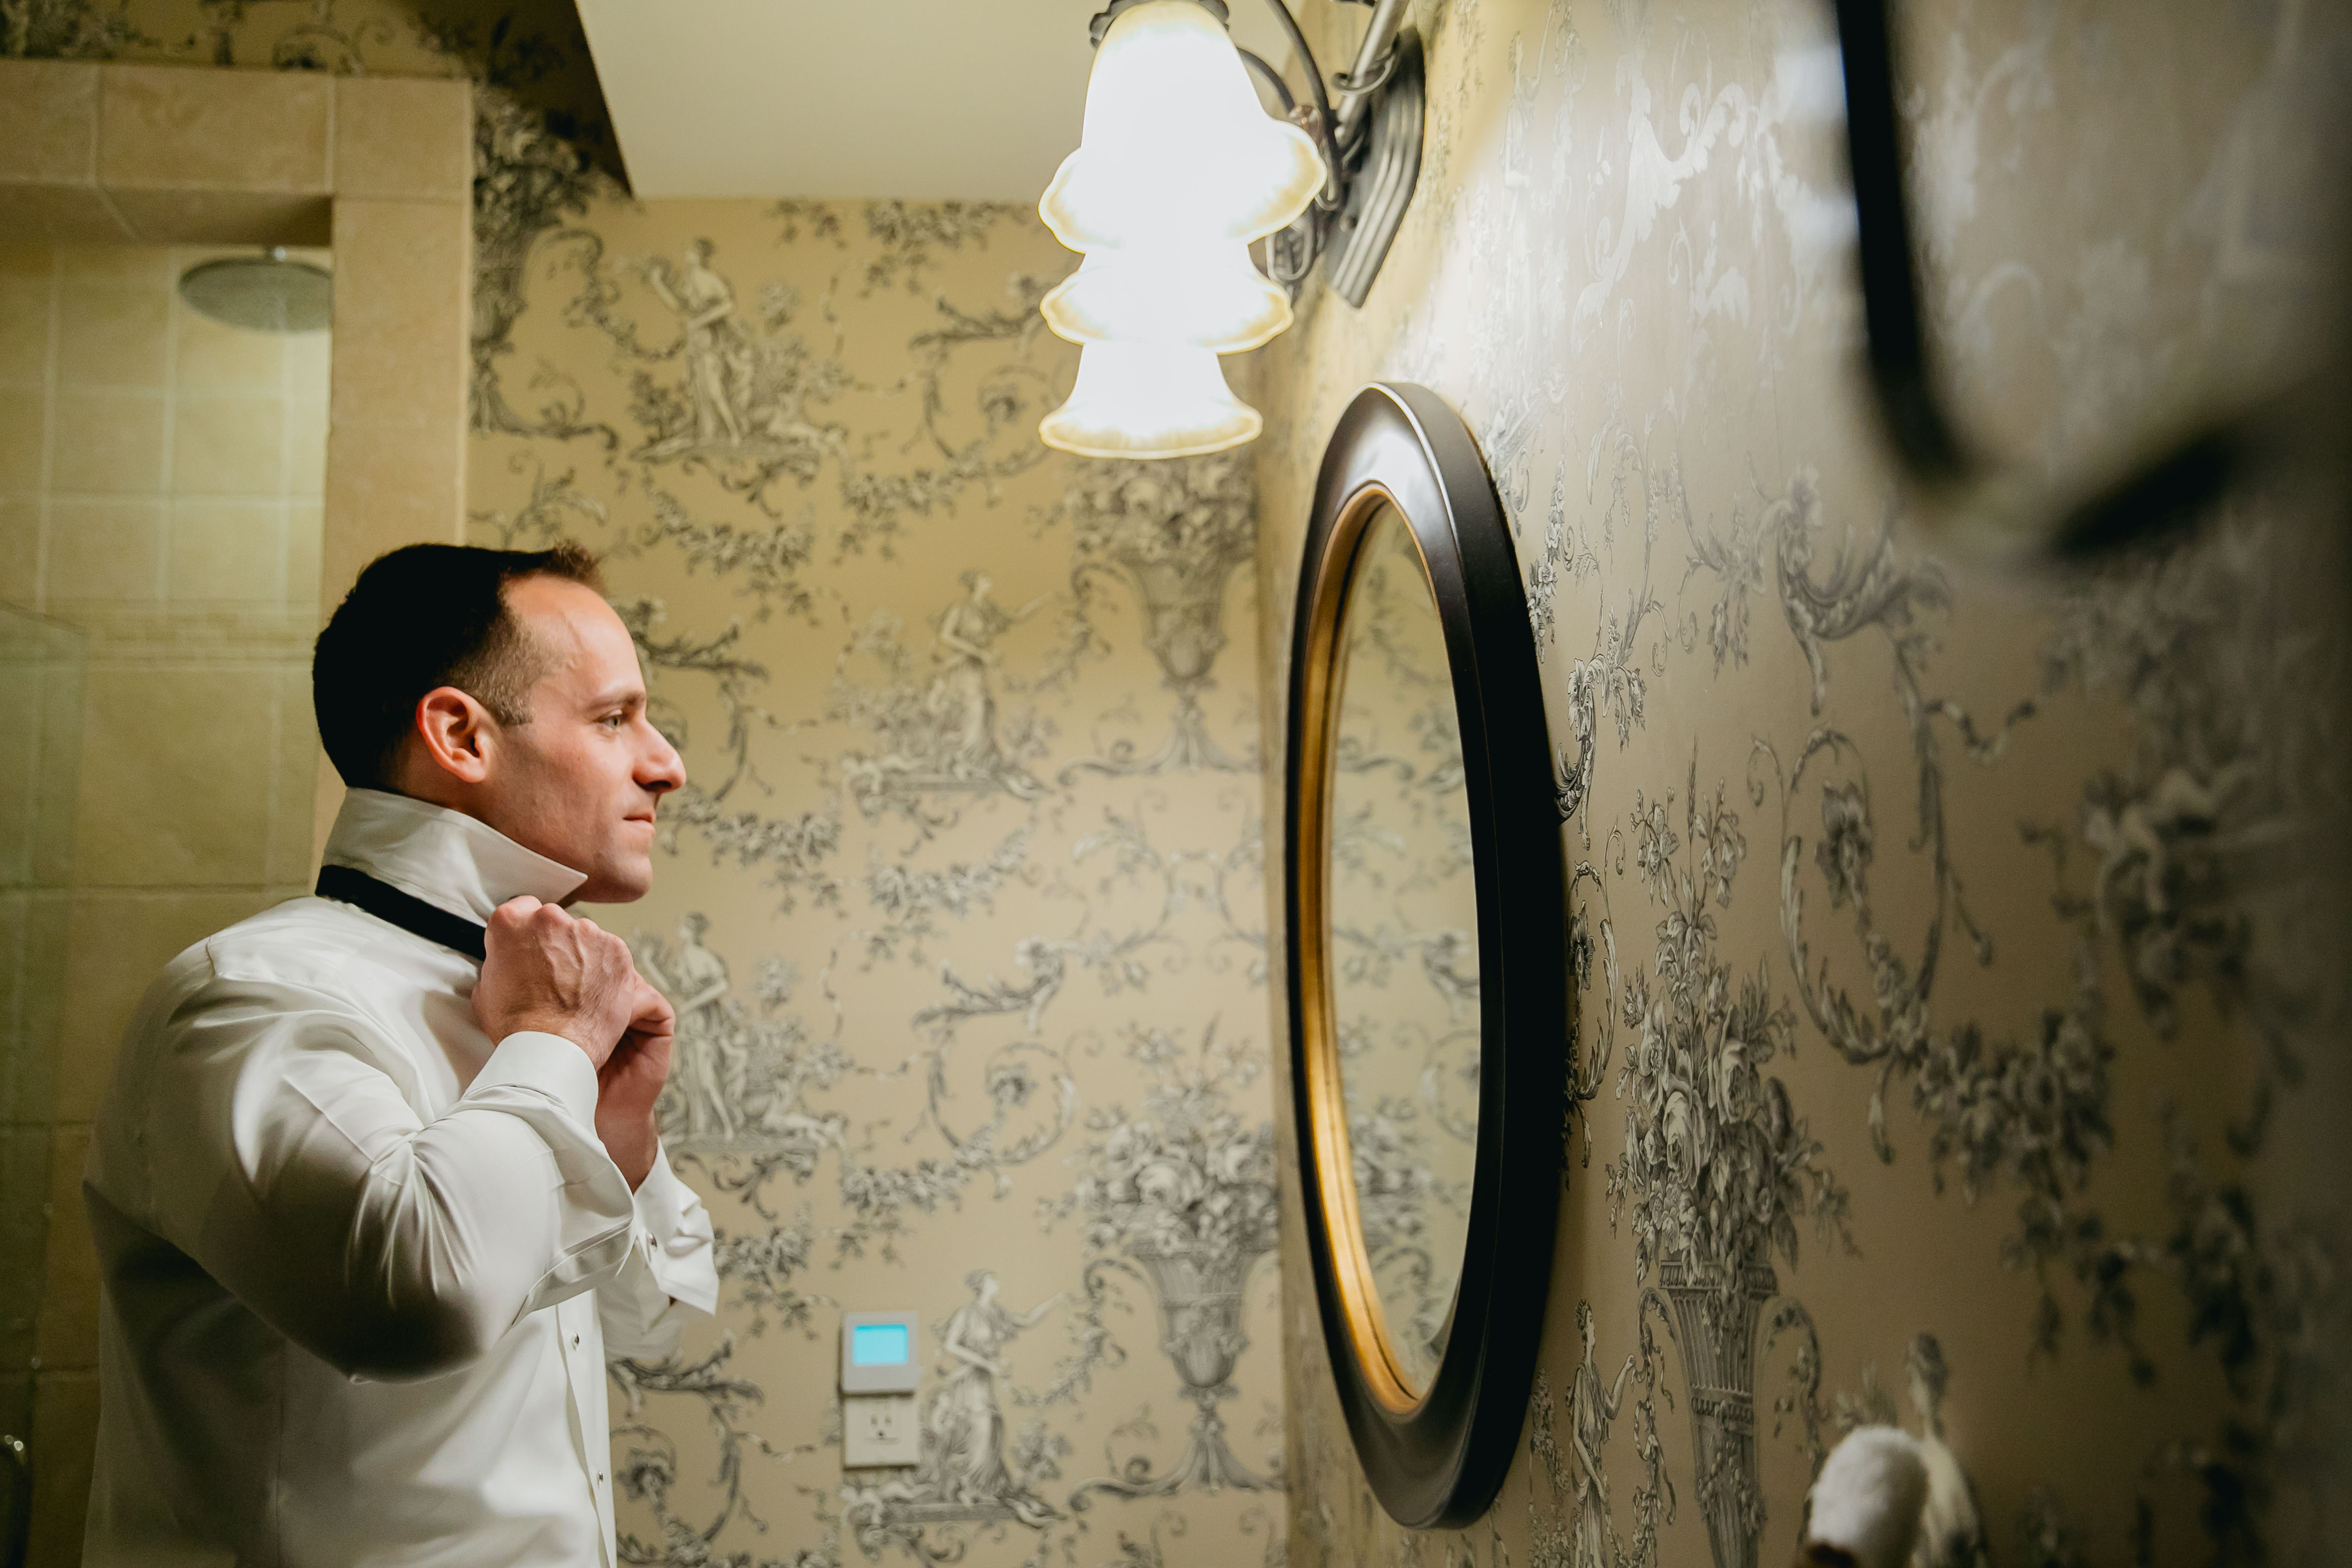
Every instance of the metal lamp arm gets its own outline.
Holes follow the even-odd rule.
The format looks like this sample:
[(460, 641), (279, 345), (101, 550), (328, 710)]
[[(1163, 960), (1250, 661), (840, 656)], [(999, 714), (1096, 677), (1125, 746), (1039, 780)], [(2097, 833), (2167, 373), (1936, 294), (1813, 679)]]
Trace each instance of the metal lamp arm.
[[(1309, 128), (1326, 162), (1327, 178), (1318, 202), (1328, 210), (1339, 205), (1343, 189), (1336, 124), (1323, 72), (1304, 34), (1285, 0), (1266, 0), (1287, 37), (1290, 46), (1304, 67), (1314, 102), (1314, 124)], [(1291, 97), (1285, 86), (1281, 95), (1288, 105)], [(1281, 87), (1280, 73), (1273, 72), (1275, 81)]]
[(1296, 100), (1285, 78), (1275, 66), (1251, 50), (1237, 46), (1236, 51), (1245, 64), (1280, 100), (1286, 116), (1296, 110)]

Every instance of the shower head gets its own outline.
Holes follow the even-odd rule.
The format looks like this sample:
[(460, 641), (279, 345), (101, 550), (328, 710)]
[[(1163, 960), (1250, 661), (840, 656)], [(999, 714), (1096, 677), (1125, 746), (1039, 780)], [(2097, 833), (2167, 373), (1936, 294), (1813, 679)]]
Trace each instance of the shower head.
[(187, 303), (207, 318), (246, 329), (273, 332), (315, 332), (329, 327), (331, 298), (331, 274), (317, 266), (290, 258), (280, 246), (260, 256), (219, 258), (194, 266), (180, 277), (179, 291)]

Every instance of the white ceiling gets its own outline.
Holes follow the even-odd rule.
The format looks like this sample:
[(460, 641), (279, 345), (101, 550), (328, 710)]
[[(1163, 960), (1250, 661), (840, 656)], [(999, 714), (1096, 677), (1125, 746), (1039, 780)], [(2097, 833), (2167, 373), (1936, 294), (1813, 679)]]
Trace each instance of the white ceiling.
[[(1034, 202), (1079, 137), (1091, 52), (1087, 24), (1102, 0), (579, 0), (581, 16), (635, 193), (641, 198), (713, 197), (954, 198)], [(1286, 59), (1280, 31), (1263, 0), (1232, 0), (1235, 41), (1280, 65)]]

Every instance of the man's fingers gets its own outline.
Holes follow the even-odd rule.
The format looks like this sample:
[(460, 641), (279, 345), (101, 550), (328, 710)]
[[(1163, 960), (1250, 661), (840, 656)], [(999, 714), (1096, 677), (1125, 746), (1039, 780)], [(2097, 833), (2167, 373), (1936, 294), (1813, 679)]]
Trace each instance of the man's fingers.
[(639, 977), (633, 1001), (634, 1011), (631, 1027), (656, 1025), (667, 1029), (675, 1023), (675, 1011), (671, 1002), (656, 988)]
[(503, 933), (510, 933), (527, 925), (532, 915), (543, 906), (540, 900), (526, 894), (506, 902), (494, 910), (488, 923), (491, 929)]
[(633, 979), (639, 979), (634, 960), (634, 956), (624, 939), (615, 935), (605, 934), (606, 951), (614, 963)]

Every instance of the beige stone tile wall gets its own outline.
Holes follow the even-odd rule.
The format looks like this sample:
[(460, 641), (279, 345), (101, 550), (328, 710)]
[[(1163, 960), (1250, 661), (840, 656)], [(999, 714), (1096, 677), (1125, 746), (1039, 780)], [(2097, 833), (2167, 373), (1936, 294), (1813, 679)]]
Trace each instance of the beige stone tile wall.
[[(45, 1209), (0, 1236), (0, 1267), (39, 1288), (10, 1293), (8, 1307), (33, 1321), (4, 1326), (18, 1425), (26, 1387), (42, 1464), (34, 1561), (68, 1563), (78, 1552), (95, 1402), (97, 1273), (77, 1188), (83, 1151), (120, 1035), (144, 984), (172, 955), (212, 931), (301, 890), (309, 862), (317, 747), (308, 694), (308, 647), (319, 613), (330, 335), (277, 336), (229, 328), (200, 316), (177, 296), (176, 279), (216, 248), (37, 246), (0, 251), (0, 604), (74, 639), (79, 710), (49, 729), (79, 734), (78, 785), (39, 865), (13, 868), (8, 898), (12, 1088), (5, 1158), (11, 1190), (37, 1182)], [(10, 821), (30, 813), (37, 779), (11, 777)]]
[[(0, 26), (0, 633), (12, 753), (0, 771), (0, 1009), (8, 1030), (0, 1087), (0, 1430), (32, 1436), (38, 1485), (33, 1560), (64, 1568), (78, 1560), (97, 1391), (86, 1339), (96, 1301), (71, 1176), (121, 1028), (146, 978), (184, 945), (305, 885), (314, 821), (331, 818), (341, 791), (319, 759), (309, 711), (307, 651), (319, 617), (366, 560), (392, 547), (463, 531), (474, 90), (465, 81), (380, 79), (391, 68), (449, 75), (433, 54), (376, 52), (363, 81), (361, 46), (440, 34), (410, 19), (318, 16), (264, 51), (284, 75), (186, 70), (190, 59), (239, 64), (245, 29), (180, 5), (101, 18), (69, 2)], [(177, 303), (171, 283), (207, 246), (324, 243), (331, 229), (341, 261), (333, 338), (345, 351), (331, 395), (326, 341), (250, 338), (207, 323)], [(540, 50), (541, 26), (523, 17), (486, 47)]]
[(179, 298), (174, 282), (186, 269), (227, 249), (31, 246), (0, 250), (0, 507), (6, 563), (0, 598), (68, 619), (158, 611), (313, 612), (317, 602), (329, 334), (271, 337), (206, 319)]

